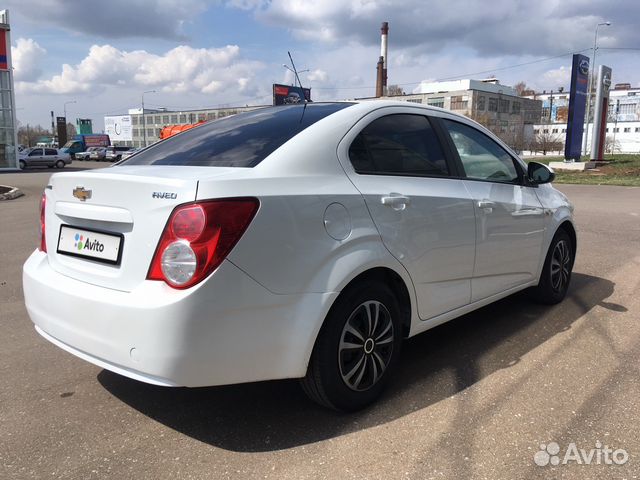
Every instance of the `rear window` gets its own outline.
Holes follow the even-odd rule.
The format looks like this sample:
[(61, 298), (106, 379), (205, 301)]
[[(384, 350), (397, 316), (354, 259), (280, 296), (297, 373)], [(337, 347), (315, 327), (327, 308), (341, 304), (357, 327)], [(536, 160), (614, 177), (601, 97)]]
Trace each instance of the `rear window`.
[(270, 154), (297, 134), (319, 120), (353, 104), (350, 103), (337, 103), (313, 104), (282, 106), (264, 108), (209, 122), (162, 141), (140, 152), (119, 164), (122, 165), (173, 165), (196, 166), (242, 167), (254, 167)]

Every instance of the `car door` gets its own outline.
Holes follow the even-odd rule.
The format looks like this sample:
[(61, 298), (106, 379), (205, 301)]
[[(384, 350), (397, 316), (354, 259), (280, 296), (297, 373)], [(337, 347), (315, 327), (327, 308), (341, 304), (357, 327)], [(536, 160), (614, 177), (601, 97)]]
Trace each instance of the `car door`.
[(420, 318), (425, 320), (468, 304), (470, 300), (475, 246), (475, 221), (473, 204), (462, 182), (455, 174), (431, 122), (421, 109), (395, 107), (376, 111), (362, 119), (345, 137), (339, 146), (339, 156), (347, 174), (363, 196), (374, 222), (387, 249), (407, 270), (414, 284)]
[(544, 210), (535, 192), (535, 188), (525, 183), (523, 169), (510, 153), (495, 140), (474, 126), (450, 119), (442, 119), (442, 123), (458, 156), (465, 175), (464, 183), (473, 200), (477, 219), (475, 264), (472, 283), (472, 301), (476, 301), (531, 282), (537, 275), (544, 235)]
[(44, 152), (44, 159), (46, 164), (50, 166), (55, 164), (58, 159), (59, 159), (58, 152), (56, 149), (50, 149), (46, 148)]
[(28, 165), (33, 165), (40, 166), (44, 164), (43, 148), (35, 148), (33, 149), (32, 149), (28, 156), (27, 161)]

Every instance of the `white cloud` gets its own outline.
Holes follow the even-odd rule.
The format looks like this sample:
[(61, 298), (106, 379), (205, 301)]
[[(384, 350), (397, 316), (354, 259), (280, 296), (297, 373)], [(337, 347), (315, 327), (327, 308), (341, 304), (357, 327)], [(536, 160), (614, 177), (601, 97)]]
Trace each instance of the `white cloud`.
[(531, 82), (539, 89), (550, 89), (557, 90), (559, 87), (563, 87), (568, 90), (571, 77), (571, 66), (561, 66), (561, 67), (547, 71), (542, 76), (542, 81)]
[(197, 49), (187, 46), (179, 46), (161, 55), (152, 54), (143, 50), (129, 51), (120, 50), (110, 45), (95, 45), (90, 48), (88, 55), (77, 65), (64, 64), (60, 73), (49, 78), (31, 82), (27, 81), (17, 82), (17, 91), (23, 93), (63, 94), (80, 93), (98, 93), (109, 86), (137, 86), (154, 88), (167, 93), (199, 92), (212, 94), (231, 89), (247, 90), (249, 84), (257, 71), (263, 68), (262, 63), (241, 58), (239, 46), (229, 45), (219, 48)]
[(320, 83), (327, 83), (329, 78), (329, 76), (327, 72), (323, 70), (320, 69), (316, 69), (308, 73), (307, 77), (310, 81)]
[(41, 65), (42, 61), (46, 54), (46, 50), (32, 39), (18, 38), (15, 46), (12, 46), (12, 61), (14, 69), (14, 77), (16, 81), (35, 81), (42, 73)]

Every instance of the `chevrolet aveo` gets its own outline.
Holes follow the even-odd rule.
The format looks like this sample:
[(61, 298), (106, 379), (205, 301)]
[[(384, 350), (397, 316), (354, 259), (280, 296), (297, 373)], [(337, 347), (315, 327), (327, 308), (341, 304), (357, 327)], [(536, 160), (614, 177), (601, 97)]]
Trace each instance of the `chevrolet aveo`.
[(398, 364), (402, 340), (525, 288), (540, 302), (559, 303), (567, 292), (577, 246), (570, 201), (550, 185), (554, 173), (543, 164), (522, 162), (506, 145), (478, 124), (447, 111), (407, 103), (378, 101), (358, 103), (309, 104), (260, 109), (205, 124), (147, 148), (112, 168), (53, 175), (41, 199), (40, 244), (24, 265), (23, 281), (26, 307), (38, 333), (55, 345), (98, 366), (155, 385), (196, 387), (297, 377), (311, 399), (336, 410), (353, 411), (376, 400)]

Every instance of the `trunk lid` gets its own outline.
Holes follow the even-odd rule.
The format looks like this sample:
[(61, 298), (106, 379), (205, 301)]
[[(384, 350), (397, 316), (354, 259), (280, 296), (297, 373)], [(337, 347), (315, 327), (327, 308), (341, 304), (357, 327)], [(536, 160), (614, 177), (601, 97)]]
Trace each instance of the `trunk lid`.
[[(63, 275), (91, 284), (124, 291), (130, 291), (146, 279), (152, 258), (170, 213), (177, 205), (195, 201), (200, 177), (213, 178), (226, 175), (237, 169), (230, 168), (150, 166), (119, 166), (91, 171), (55, 174), (51, 178), (47, 190), (46, 235), (48, 256), (51, 267)], [(90, 250), (101, 242), (109, 249), (115, 248), (119, 255), (101, 261), (95, 257), (103, 254)]]

